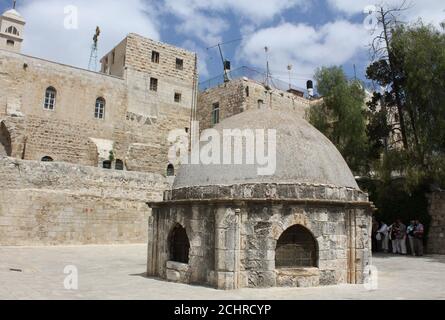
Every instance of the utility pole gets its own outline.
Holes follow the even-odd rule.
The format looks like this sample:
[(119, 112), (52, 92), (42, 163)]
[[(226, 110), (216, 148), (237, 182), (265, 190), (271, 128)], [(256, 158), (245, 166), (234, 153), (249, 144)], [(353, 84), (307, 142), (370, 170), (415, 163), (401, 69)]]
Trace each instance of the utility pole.
[(292, 64), (289, 64), (287, 68), (289, 72), (289, 90), (292, 90), (291, 77), (291, 73), (293, 66)]
[(269, 49), (267, 46), (264, 48), (266, 55), (266, 87), (269, 88), (270, 88), (269, 79), (270, 81), (270, 76), (269, 59), (268, 55)]

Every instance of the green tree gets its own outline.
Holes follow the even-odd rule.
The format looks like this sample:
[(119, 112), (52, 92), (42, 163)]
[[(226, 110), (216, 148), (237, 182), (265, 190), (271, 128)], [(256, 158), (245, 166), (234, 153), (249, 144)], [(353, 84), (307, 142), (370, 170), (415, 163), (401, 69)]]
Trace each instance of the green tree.
[[(400, 149), (390, 149), (382, 147), (383, 159), (380, 172), (382, 177), (388, 177), (390, 172), (398, 171), (407, 178), (408, 186), (413, 188), (425, 183), (445, 186), (445, 48), (445, 34), (432, 26), (427, 26), (419, 23), (409, 26), (394, 24), (390, 30), (391, 34), (387, 49), (392, 59), (383, 58), (370, 65), (367, 72), (369, 78), (386, 88), (385, 92), (376, 94), (370, 105), (370, 124), (367, 128), (372, 145), (379, 145), (378, 141), (383, 141), (391, 134), (391, 129), (378, 131), (372, 129), (379, 127), (384, 127), (383, 121), (390, 116), (394, 106), (398, 106), (399, 123), (404, 123), (404, 147)], [(381, 103), (381, 109), (376, 108), (377, 103)], [(395, 101), (397, 95), (399, 100)]]
[(323, 96), (323, 100), (308, 111), (308, 118), (310, 122), (333, 142), (342, 154), (348, 164), (356, 174), (366, 174), (369, 170), (367, 158), (368, 154), (366, 131), (366, 120), (364, 106), (365, 96), (365, 92), (362, 85), (357, 81), (349, 81), (341, 67), (324, 67), (317, 70), (315, 77), (319, 94)]

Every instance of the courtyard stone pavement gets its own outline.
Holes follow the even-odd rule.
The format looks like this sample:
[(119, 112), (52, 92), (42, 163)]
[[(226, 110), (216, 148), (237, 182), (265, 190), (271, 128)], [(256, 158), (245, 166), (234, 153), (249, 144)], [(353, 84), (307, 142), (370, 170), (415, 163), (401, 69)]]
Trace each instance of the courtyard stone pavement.
[[(151, 279), (144, 276), (146, 261), (146, 245), (120, 245), (116, 246), (39, 247), (0, 247), (0, 299), (63, 299), (119, 299), (168, 300), (239, 300), (262, 299), (311, 300), (340, 299), (344, 300), (359, 299), (378, 299), (391, 300), (418, 299), (445, 299), (445, 256), (428, 256), (420, 258), (385, 255), (374, 256), (373, 263), (379, 271), (378, 290), (369, 291), (362, 285), (344, 285), (315, 288), (283, 288), (261, 289), (244, 289), (233, 291), (220, 291), (210, 288), (170, 283), (155, 279)], [(69, 265), (77, 266), (79, 276), (79, 289), (72, 291), (64, 289), (64, 268)]]

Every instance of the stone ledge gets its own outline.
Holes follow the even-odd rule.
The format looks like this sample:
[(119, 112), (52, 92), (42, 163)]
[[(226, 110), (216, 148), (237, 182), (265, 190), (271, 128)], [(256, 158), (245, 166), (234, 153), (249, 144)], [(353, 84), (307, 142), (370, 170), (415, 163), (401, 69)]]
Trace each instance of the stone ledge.
[(210, 199), (259, 199), (276, 200), (287, 199), (322, 200), (361, 202), (369, 202), (368, 195), (360, 190), (343, 187), (338, 187), (329, 185), (311, 184), (292, 184), (258, 183), (256, 184), (244, 184), (227, 186), (221, 185), (209, 186), (187, 187), (172, 190), (165, 193), (164, 198), (165, 201), (174, 200), (199, 199), (203, 200)]

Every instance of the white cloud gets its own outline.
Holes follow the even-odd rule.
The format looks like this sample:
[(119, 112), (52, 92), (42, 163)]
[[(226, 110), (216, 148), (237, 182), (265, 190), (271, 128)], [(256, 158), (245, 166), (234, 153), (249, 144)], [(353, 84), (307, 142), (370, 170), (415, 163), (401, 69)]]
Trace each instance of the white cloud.
[(228, 30), (229, 26), (227, 19), (220, 18), (225, 14), (233, 14), (237, 16), (239, 20), (255, 25), (259, 25), (272, 19), (283, 12), (296, 6), (306, 6), (307, 2), (300, 0), (270, 0), (266, 1), (250, 0), (164, 0), (165, 4), (164, 11), (177, 17), (181, 22), (176, 29), (179, 32), (186, 35), (192, 35), (196, 37), (207, 45), (211, 45), (220, 41), (223, 33)]
[(292, 8), (298, 5), (304, 5), (308, 2), (301, 0), (269, 0), (265, 1), (251, 0), (208, 0), (204, 1), (200, 0), (165, 0), (168, 7), (175, 12), (191, 12), (196, 13), (197, 11), (206, 12), (217, 12), (221, 13), (230, 11), (247, 20), (262, 22), (270, 19), (281, 13), (285, 10)]
[[(440, 0), (407, 0), (406, 3), (409, 9), (401, 13), (404, 21), (409, 22), (414, 22), (421, 18), (424, 23), (432, 23), (437, 25), (441, 22), (445, 20), (445, 3)], [(331, 0), (327, 0), (331, 7), (341, 12), (351, 15), (363, 13), (366, 6), (376, 4), (391, 8), (400, 6), (403, 2), (402, 0)]]
[(248, 38), (243, 44), (240, 50), (241, 57), (251, 65), (263, 67), (265, 63), (264, 46), (269, 47), (269, 57), (271, 68), (276, 75), (287, 81), (286, 70), (288, 64), (294, 65), (293, 72), (297, 77), (296, 81), (299, 86), (304, 86), (305, 80), (311, 77), (317, 67), (343, 64), (354, 58), (358, 53), (363, 52), (369, 42), (370, 36), (362, 24), (354, 24), (344, 20), (330, 23), (317, 28), (304, 24), (296, 24), (285, 23), (273, 28), (261, 29)]
[[(153, 15), (148, 12), (153, 12), (143, 0), (112, 1), (106, 0), (31, 0), (22, 3), (18, 9), (27, 21), (24, 44), (24, 53), (81, 67), (86, 68), (88, 64), (92, 41), (96, 26), (100, 26), (102, 32), (99, 41), (99, 59), (121, 41), (131, 31), (158, 40), (159, 36)], [(64, 7), (75, 5), (78, 9), (78, 30), (69, 30), (64, 27), (64, 21), (67, 16), (64, 12)]]

